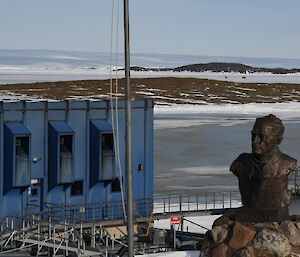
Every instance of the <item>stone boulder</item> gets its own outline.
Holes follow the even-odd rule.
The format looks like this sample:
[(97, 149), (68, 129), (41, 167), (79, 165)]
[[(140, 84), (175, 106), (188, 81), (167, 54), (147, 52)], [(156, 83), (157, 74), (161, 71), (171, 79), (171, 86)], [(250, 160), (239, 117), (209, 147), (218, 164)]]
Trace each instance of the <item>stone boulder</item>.
[(287, 220), (289, 221), (286, 221), (282, 222), (280, 226), (284, 234), (288, 239), (290, 243), (294, 246), (300, 246), (300, 222), (294, 222)]
[(217, 226), (213, 227), (210, 231), (209, 230), (211, 238), (214, 244), (218, 244), (223, 242), (227, 237), (228, 233), (228, 227), (227, 225), (223, 225), (221, 226)]
[(235, 257), (255, 257), (255, 253), (253, 247), (248, 247), (240, 249), (237, 253), (236, 251)]
[(200, 256), (203, 257), (300, 257), (300, 216), (298, 220), (294, 217), (286, 221), (280, 222), (252, 223), (247, 223), (239, 222), (230, 217), (221, 217), (214, 222), (212, 230), (208, 231), (204, 240)]
[(239, 249), (243, 248), (249, 244), (253, 239), (256, 234), (256, 230), (251, 226), (247, 226), (239, 222), (236, 222), (233, 228), (232, 236), (229, 242), (229, 246), (235, 251), (239, 250)]
[(289, 255), (291, 251), (291, 246), (288, 239), (284, 235), (266, 228), (261, 230), (256, 234), (256, 235), (253, 241), (253, 246), (255, 250), (260, 251), (264, 251), (268, 253), (273, 254), (278, 257), (285, 257)]
[(212, 257), (226, 257), (227, 255), (228, 246), (226, 244), (222, 243), (213, 248), (212, 253)]

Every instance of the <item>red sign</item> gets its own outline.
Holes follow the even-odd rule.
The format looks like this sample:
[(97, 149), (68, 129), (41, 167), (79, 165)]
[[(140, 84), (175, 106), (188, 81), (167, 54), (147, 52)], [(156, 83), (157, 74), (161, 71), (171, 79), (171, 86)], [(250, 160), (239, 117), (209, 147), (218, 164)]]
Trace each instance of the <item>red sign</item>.
[(172, 216), (170, 220), (170, 223), (173, 225), (177, 224), (181, 224), (182, 218), (181, 216)]

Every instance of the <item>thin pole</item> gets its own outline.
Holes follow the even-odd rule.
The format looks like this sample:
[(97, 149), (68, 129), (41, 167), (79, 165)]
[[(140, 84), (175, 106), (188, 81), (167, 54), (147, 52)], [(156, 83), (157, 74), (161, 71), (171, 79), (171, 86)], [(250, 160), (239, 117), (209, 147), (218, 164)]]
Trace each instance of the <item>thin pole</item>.
[(131, 130), (132, 132), (131, 125), (131, 99), (130, 76), (130, 56), (129, 33), (129, 0), (124, 0), (124, 31), (125, 53), (125, 93), (126, 109), (125, 113), (126, 123), (126, 176), (127, 198), (127, 224), (128, 246), (128, 257), (134, 257), (133, 238), (133, 201), (132, 168), (132, 147)]

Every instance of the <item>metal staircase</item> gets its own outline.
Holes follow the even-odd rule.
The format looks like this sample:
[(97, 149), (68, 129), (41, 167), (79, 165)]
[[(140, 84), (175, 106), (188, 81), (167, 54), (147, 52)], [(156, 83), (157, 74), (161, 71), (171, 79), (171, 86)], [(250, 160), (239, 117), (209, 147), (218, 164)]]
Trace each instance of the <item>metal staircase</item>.
[[(9, 253), (30, 249), (30, 252), (36, 256), (42, 255), (55, 256), (61, 254), (68, 256), (74, 254), (77, 256), (111, 256), (122, 248), (127, 248), (126, 244), (110, 236), (107, 230), (99, 223), (90, 224), (89, 226), (84, 222), (69, 224), (66, 219), (64, 222), (59, 222), (55, 220), (55, 216), (51, 209), (48, 211), (32, 214), (22, 218), (7, 218), (1, 221), (1, 231), (0, 244), (1, 248), (0, 255), (5, 255)], [(89, 236), (90, 240), (88, 240), (84, 237), (87, 235), (86, 231), (89, 231)], [(88, 244), (85, 242), (90, 241)]]
[(54, 256), (62, 252), (67, 256), (72, 252), (79, 256), (93, 256), (98, 255), (104, 256), (105, 254), (101, 252), (98, 248), (86, 247), (85, 243), (82, 236), (82, 233), (78, 232), (74, 225), (66, 224), (60, 224), (50, 219), (46, 220), (40, 219), (40, 214), (35, 214), (30, 217), (23, 218), (22, 227), (15, 226), (14, 229), (7, 229), (6, 232), (1, 234), (1, 250), (0, 255), (22, 250), (27, 248), (31, 248), (31, 253), (33, 253), (37, 256), (46, 251), (51, 255)]
[[(6, 217), (0, 221), (0, 256), (19, 251), (30, 251), (31, 255), (39, 256), (40, 255), (55, 256), (60, 255), (71, 256), (121, 256), (127, 252), (127, 233), (119, 230), (124, 240), (118, 239), (107, 229), (110, 227), (124, 226), (125, 222), (123, 214), (123, 209), (120, 201), (112, 201), (110, 202), (103, 202), (57, 206), (55, 205), (48, 205), (46, 210), (34, 213), (27, 212), (21, 217)], [(147, 223), (147, 218), (152, 212), (152, 199), (140, 199), (136, 203), (136, 209), (143, 211), (137, 216), (136, 223)], [(150, 214), (147, 212), (151, 209)]]

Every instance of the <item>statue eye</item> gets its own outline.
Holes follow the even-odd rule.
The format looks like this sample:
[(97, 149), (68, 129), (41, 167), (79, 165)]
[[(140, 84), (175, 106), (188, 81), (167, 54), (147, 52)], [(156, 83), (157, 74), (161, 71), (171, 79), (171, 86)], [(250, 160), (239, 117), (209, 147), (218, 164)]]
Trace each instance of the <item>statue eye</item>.
[(261, 141), (264, 141), (268, 138), (263, 134), (261, 134), (260, 137)]

